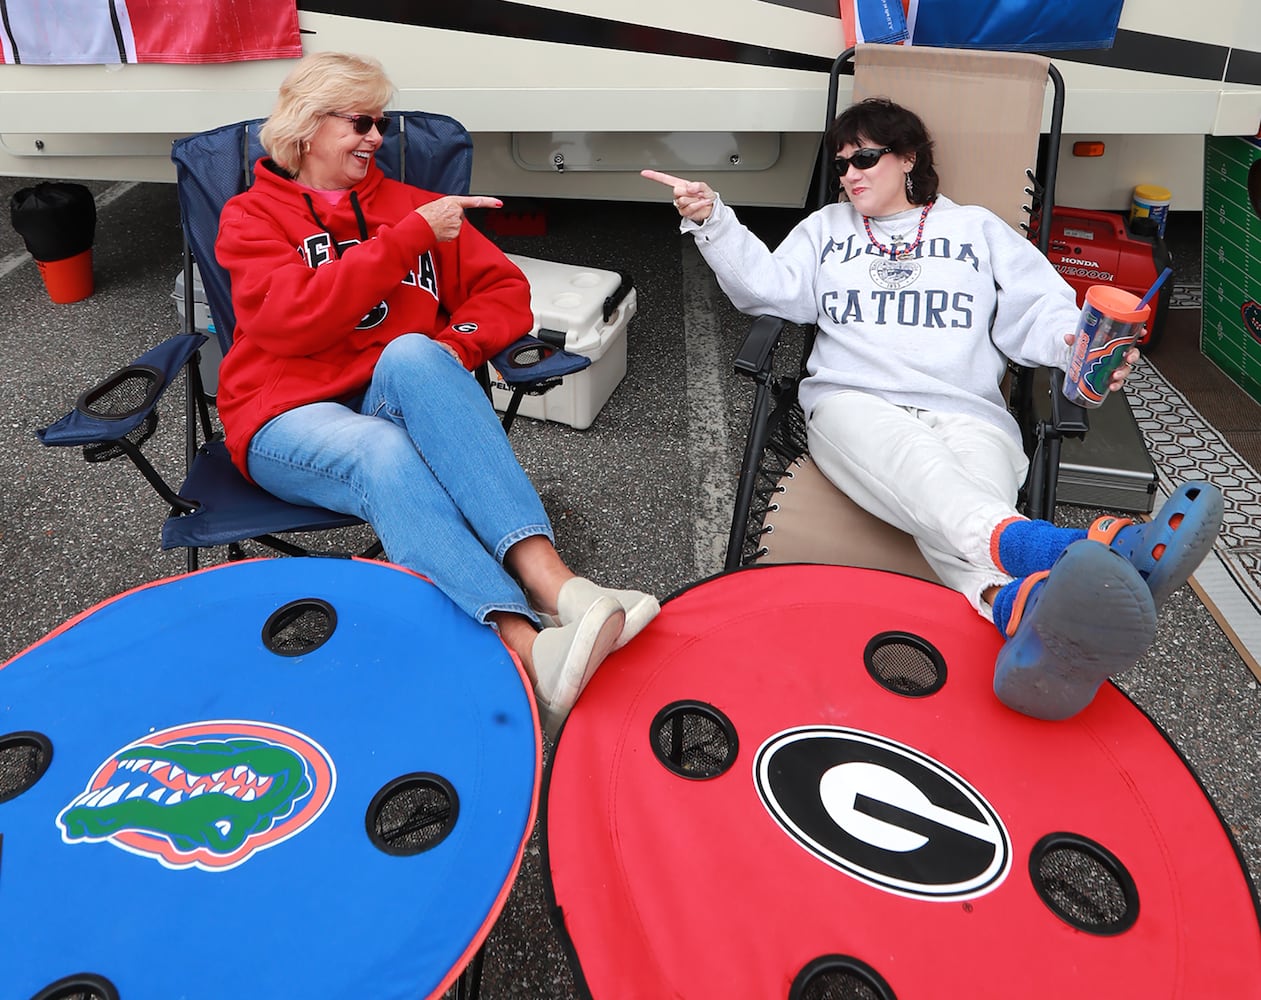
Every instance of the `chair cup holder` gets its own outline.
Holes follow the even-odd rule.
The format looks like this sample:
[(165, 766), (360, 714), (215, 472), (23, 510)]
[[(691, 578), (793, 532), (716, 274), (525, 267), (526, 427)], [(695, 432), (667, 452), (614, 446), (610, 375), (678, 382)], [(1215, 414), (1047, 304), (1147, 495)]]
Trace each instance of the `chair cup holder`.
[(509, 355), (510, 361), (514, 368), (527, 369), (537, 365), (555, 353), (555, 349), (543, 343), (527, 343), (512, 349)]
[(129, 365), (115, 373), (94, 387), (81, 394), (76, 403), (76, 409), (87, 416), (101, 420), (125, 420), (146, 412), (153, 407), (163, 387), (163, 373), (155, 367), (144, 365)]

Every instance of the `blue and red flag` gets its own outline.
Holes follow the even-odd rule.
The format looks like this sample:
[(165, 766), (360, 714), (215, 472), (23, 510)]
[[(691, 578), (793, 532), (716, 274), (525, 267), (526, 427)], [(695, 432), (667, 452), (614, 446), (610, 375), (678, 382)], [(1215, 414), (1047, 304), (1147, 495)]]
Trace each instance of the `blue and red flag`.
[(1053, 51), (1112, 47), (1124, 0), (994, 0), (839, 0), (847, 46), (859, 43), (898, 43), (943, 47), (1022, 51)]
[(296, 0), (82, 0), (4, 0), (5, 17), (0, 22), (0, 63), (33, 65), (147, 63), (221, 63), (261, 59), (298, 58), (302, 55)]

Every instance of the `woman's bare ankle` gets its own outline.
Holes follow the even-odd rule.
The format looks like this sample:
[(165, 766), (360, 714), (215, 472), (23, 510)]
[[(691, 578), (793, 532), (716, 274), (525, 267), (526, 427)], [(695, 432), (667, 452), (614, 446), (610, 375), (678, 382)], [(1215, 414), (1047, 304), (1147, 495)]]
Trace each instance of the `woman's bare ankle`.
[(523, 615), (507, 612), (491, 612), (487, 618), (496, 625), (501, 639), (518, 657), (532, 684), (537, 681), (533, 660), (533, 642), (538, 633), (533, 623)]
[(541, 535), (533, 535), (519, 541), (509, 549), (505, 556), (504, 563), (506, 567), (520, 583), (531, 604), (537, 611), (554, 616), (557, 611), (557, 601), (561, 587), (576, 576), (563, 561), (548, 538)]

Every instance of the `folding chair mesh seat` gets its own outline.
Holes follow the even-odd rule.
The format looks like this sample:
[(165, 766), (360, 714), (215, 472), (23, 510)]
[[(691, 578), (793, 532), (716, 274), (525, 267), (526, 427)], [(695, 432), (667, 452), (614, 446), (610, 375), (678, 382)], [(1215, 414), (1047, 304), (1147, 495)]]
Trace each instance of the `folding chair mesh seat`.
[[(1029, 230), (1034, 212), (1050, 217), (1063, 106), (1063, 82), (1047, 58), (1029, 54), (861, 44), (838, 57), (832, 68), (824, 129), (833, 122), (841, 73), (853, 62), (853, 101), (883, 95), (916, 112), (925, 122), (934, 141), (934, 161), (943, 191), (959, 204), (982, 204), (1016, 229)], [(754, 562), (816, 562), (890, 569), (930, 580), (937, 579), (909, 536), (866, 513), (825, 479), (807, 455), (805, 420), (796, 395), (813, 342), (814, 328), (806, 330), (798, 362), (789, 373), (777, 373), (774, 355), (788, 324), (771, 316), (756, 319), (736, 359), (736, 371), (755, 380), (755, 396), (726, 557), (727, 569)], [(1009, 405), (1019, 424), (1032, 464), (1021, 498), (1031, 517), (1052, 517), (1061, 438), (1086, 433), (1085, 412), (1064, 400), (1055, 378), (1050, 419), (1035, 419), (1032, 393), (1033, 371), (1011, 366)], [(1035, 179), (1048, 78), (1054, 85), (1044, 177)], [(836, 198), (837, 190), (827, 185), (830, 164), (822, 163), (818, 208)], [(1050, 227), (1038, 231), (1039, 246), (1045, 253)]]
[[(73, 411), (38, 434), (44, 444), (83, 446), (88, 461), (103, 461), (127, 454), (171, 508), (162, 533), (163, 548), (187, 547), (189, 569), (196, 568), (199, 548), (228, 545), (231, 558), (240, 557), (239, 543), (252, 539), (280, 552), (299, 555), (309, 550), (283, 534), (295, 532), (319, 532), (361, 523), (357, 517), (280, 500), (245, 479), (233, 465), (212, 419), (198, 364), (205, 337), (195, 332), (194, 263), (197, 269), (222, 354), (230, 349), (235, 322), (228, 275), (215, 259), (214, 248), (222, 205), (251, 184), (254, 162), (265, 153), (258, 139), (262, 119), (232, 124), (175, 141), (173, 151), (184, 236), (184, 332), (164, 342), (83, 395)], [(389, 112), (393, 122), (375, 157), (385, 175), (427, 190), (466, 195), (471, 181), (472, 139), (458, 120), (428, 112)], [(514, 394), (502, 420), (509, 427), (524, 393), (547, 391), (566, 375), (589, 367), (591, 359), (554, 348), (533, 337), (522, 338), (494, 357), (493, 364)], [(146, 459), (140, 448), (156, 428), (158, 400), (182, 369), (187, 369), (186, 446), (187, 476), (177, 492)], [(476, 376), (489, 395), (490, 374), (484, 365)], [(379, 555), (381, 546), (374, 540), (361, 554)]]

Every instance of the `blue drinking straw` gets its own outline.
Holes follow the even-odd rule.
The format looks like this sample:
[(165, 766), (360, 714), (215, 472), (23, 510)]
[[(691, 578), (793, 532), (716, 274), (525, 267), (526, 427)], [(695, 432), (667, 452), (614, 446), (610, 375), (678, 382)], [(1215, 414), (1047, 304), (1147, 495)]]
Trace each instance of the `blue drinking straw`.
[(1137, 305), (1136, 310), (1143, 308), (1151, 299), (1172, 272), (1172, 267), (1166, 267), (1158, 277), (1150, 288)]

